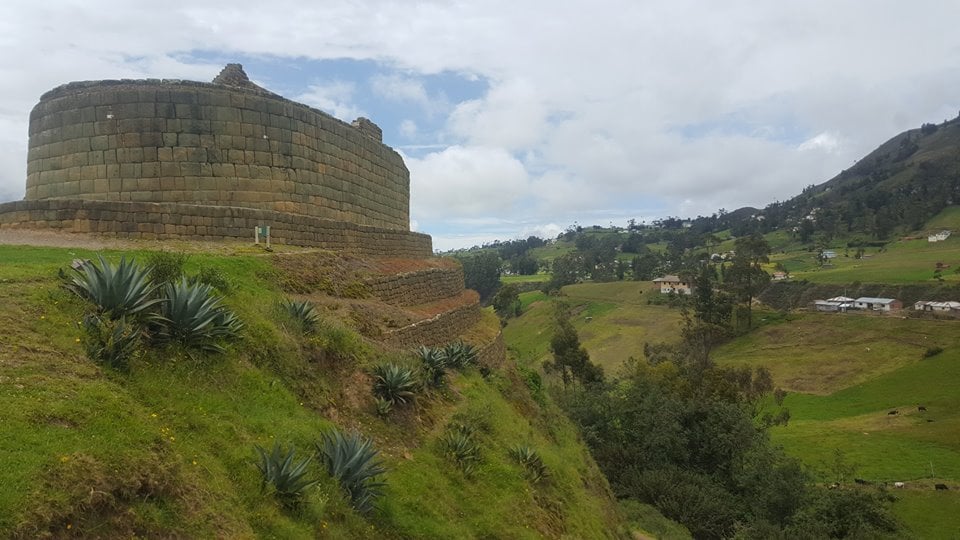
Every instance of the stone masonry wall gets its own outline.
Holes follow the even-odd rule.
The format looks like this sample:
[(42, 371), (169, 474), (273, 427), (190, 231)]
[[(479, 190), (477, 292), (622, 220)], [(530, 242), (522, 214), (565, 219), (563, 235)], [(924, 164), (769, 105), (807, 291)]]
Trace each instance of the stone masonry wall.
[(365, 281), (373, 294), (385, 303), (393, 305), (408, 306), (423, 304), (459, 295), (464, 289), (464, 277), (462, 267), (454, 268), (434, 268), (405, 273), (373, 277)]
[(384, 229), (409, 230), (409, 173), (399, 154), (378, 140), (379, 130), (371, 121), (359, 118), (355, 127), (319, 111), (252, 86), (242, 87), (184, 81), (126, 80), (68, 83), (45, 94), (30, 115), (26, 200), (65, 199), (167, 203), (241, 207), (336, 220)]
[(480, 320), (482, 316), (479, 303), (472, 303), (459, 306), (451, 310), (439, 314), (431, 318), (385, 333), (383, 339), (392, 345), (405, 348), (413, 348), (421, 345), (432, 346), (442, 345), (454, 341)]
[(232, 207), (201, 206), (170, 203), (144, 203), (48, 199), (37, 201), (19, 201), (0, 204), (0, 229), (45, 229), (77, 233), (88, 233), (127, 238), (160, 239), (177, 238), (207, 240), (238, 239), (252, 241), (254, 226), (271, 225), (271, 240), (275, 243), (320, 247), (369, 255), (413, 258), (428, 257), (433, 253), (429, 235), (391, 229), (382, 229), (345, 222), (264, 210)]

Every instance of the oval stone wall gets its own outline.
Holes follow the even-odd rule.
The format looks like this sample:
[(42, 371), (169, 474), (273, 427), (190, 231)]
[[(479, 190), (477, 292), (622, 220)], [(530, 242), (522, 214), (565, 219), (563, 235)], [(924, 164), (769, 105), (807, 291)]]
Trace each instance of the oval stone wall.
[(409, 230), (409, 173), (399, 154), (378, 140), (376, 126), (364, 120), (356, 128), (322, 112), (267, 92), (208, 83), (180, 81), (133, 80), (70, 83), (46, 93), (31, 113), (26, 200), (63, 199), (172, 203), (252, 208), (342, 221), (379, 228)]

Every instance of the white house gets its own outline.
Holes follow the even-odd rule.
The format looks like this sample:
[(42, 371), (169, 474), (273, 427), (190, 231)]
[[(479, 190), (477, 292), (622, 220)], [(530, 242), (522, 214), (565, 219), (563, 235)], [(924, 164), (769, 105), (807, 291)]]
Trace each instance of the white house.
[(675, 275), (665, 275), (665, 276), (654, 279), (653, 282), (659, 285), (661, 294), (668, 294), (670, 293), (692, 295), (692, 288), (691, 284), (684, 281), (679, 277)]
[(928, 242), (934, 242), (945, 241), (951, 234), (951, 230), (944, 230), (940, 232), (929, 236), (928, 237)]
[(954, 301), (921, 301), (916, 302), (914, 305), (914, 310), (918, 311), (937, 312), (945, 312), (960, 313), (960, 302)]
[(859, 297), (854, 302), (854, 307), (858, 309), (878, 311), (888, 312), (896, 310), (902, 309), (902, 304), (899, 300), (887, 298), (865, 297)]

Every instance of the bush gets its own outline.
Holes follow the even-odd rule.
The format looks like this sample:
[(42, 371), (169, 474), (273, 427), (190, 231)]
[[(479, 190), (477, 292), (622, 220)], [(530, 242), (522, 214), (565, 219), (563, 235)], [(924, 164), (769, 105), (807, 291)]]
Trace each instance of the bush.
[(282, 304), (284, 309), (299, 325), (304, 333), (313, 333), (319, 325), (320, 319), (313, 304), (307, 301), (297, 301), (291, 300)]
[(374, 382), (373, 390), (376, 397), (388, 401), (391, 405), (404, 404), (413, 399), (418, 385), (417, 377), (412, 369), (392, 364), (379, 364), (373, 368)]
[(529, 446), (519, 444), (512, 447), (508, 450), (508, 455), (523, 467), (527, 476), (532, 483), (537, 483), (544, 479), (549, 475), (546, 467), (537, 451)]
[(161, 342), (170, 342), (177, 343), (185, 347), (210, 352), (223, 353), (224, 349), (219, 342), (225, 339), (235, 339), (244, 325), (233, 312), (222, 305), (222, 299), (214, 293), (212, 286), (201, 284), (192, 284), (183, 279), (175, 283), (167, 283), (163, 288), (163, 295), (166, 300), (161, 307), (161, 316), (157, 318), (156, 339)]
[(938, 346), (934, 346), (932, 347), (928, 347), (923, 354), (923, 358), (929, 358), (937, 355), (941, 353), (944, 349)]
[(158, 286), (152, 284), (147, 271), (135, 264), (133, 260), (127, 261), (124, 256), (115, 267), (98, 254), (99, 264), (87, 261), (76, 269), (77, 275), (70, 278), (67, 288), (81, 297), (91, 301), (97, 306), (99, 312), (105, 314), (111, 319), (118, 319), (122, 317), (138, 317), (146, 314), (150, 309), (164, 300), (152, 297)]
[(480, 448), (473, 438), (474, 430), (468, 426), (460, 424), (447, 431), (442, 440), (445, 455), (453, 460), (460, 469), (468, 476), (472, 475), (475, 471), (480, 462)]
[(477, 356), (477, 351), (473, 345), (467, 344), (462, 341), (448, 344), (442, 348), (442, 352), (446, 365), (455, 369), (465, 369), (475, 363)]
[(80, 325), (84, 332), (83, 344), (88, 357), (92, 360), (106, 364), (114, 368), (122, 369), (126, 367), (130, 359), (136, 355), (140, 342), (142, 330), (139, 325), (129, 322), (123, 317), (115, 320), (105, 319), (92, 314), (87, 314)]
[(233, 287), (232, 283), (226, 275), (218, 268), (206, 266), (201, 266), (197, 275), (192, 278), (193, 282), (209, 285), (218, 291), (223, 294), (229, 294)]
[(159, 284), (176, 282), (182, 278), (184, 274), (183, 269), (188, 257), (185, 253), (179, 253), (165, 252), (161, 251), (150, 254), (147, 266), (151, 280), (155, 283)]
[(295, 449), (292, 445), (285, 455), (280, 443), (275, 443), (269, 455), (260, 445), (255, 445), (255, 449), (259, 456), (257, 466), (261, 473), (261, 489), (271, 487), (284, 505), (289, 507), (296, 505), (305, 490), (319, 481), (308, 478), (306, 468), (312, 458), (308, 457), (295, 464)]
[(372, 447), (372, 441), (355, 432), (345, 435), (335, 428), (323, 434), (320, 442), (316, 444), (317, 451), (323, 460), (329, 473), (349, 495), (351, 506), (360, 513), (367, 514), (373, 510), (376, 499), (380, 497), (385, 483), (376, 478), (386, 472), (381, 461), (376, 459), (378, 452)]
[(417, 349), (417, 354), (422, 362), (426, 380), (434, 387), (439, 387), (444, 385), (447, 369), (447, 360), (441, 349), (422, 346)]

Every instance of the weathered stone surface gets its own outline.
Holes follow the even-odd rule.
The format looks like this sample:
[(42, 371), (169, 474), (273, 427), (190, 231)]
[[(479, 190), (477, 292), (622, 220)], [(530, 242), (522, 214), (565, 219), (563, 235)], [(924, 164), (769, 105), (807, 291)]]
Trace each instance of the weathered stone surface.
[[(351, 126), (318, 110), (285, 99), (251, 83), (238, 65), (228, 65), (212, 84), (183, 81), (136, 80), (73, 82), (47, 92), (31, 113), (26, 198), (33, 200), (62, 197), (90, 200), (127, 200), (244, 207), (336, 219), (383, 229), (409, 231), (409, 173), (398, 153), (381, 143), (382, 133), (377, 125), (362, 117)], [(180, 177), (191, 187), (172, 192), (165, 189), (126, 189), (141, 178)], [(236, 177), (235, 188), (210, 190), (201, 187), (218, 177)], [(113, 184), (81, 180), (102, 180), (102, 169), (89, 166), (121, 164), (120, 168), (107, 168), (106, 178), (119, 178), (124, 191), (118, 192)]]

